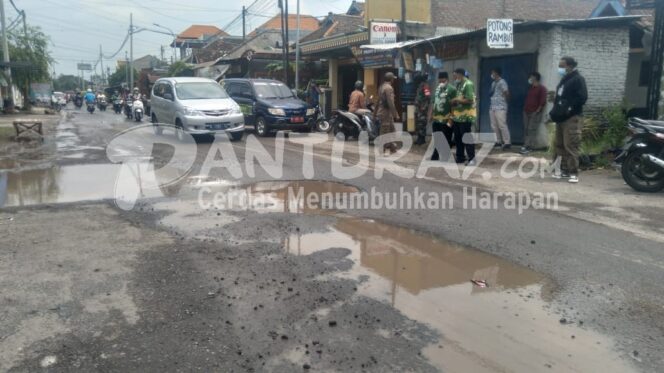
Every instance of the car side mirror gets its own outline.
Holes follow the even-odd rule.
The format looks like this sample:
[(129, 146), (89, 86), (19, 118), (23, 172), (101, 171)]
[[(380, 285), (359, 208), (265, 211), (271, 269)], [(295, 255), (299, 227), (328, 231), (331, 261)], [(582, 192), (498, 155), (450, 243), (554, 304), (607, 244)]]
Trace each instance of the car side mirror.
[(164, 98), (168, 100), (173, 101), (173, 99), (174, 99), (172, 94), (170, 93), (165, 93), (164, 96)]

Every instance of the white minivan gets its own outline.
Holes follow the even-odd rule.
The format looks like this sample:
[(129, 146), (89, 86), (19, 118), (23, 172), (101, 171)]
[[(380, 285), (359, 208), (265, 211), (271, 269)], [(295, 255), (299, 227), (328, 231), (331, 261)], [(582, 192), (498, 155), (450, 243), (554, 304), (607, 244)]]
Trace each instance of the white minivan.
[[(175, 126), (175, 132), (178, 139), (182, 139), (185, 132), (195, 135), (214, 135), (218, 133), (227, 133), (232, 141), (238, 141), (242, 139), (245, 128), (245, 120), (239, 105), (229, 96), (221, 85), (211, 79), (187, 77), (176, 77), (174, 78), (162, 78), (156, 81), (152, 89), (151, 102), (151, 120), (153, 124), (167, 124)], [(161, 134), (163, 128), (155, 125), (155, 132)]]

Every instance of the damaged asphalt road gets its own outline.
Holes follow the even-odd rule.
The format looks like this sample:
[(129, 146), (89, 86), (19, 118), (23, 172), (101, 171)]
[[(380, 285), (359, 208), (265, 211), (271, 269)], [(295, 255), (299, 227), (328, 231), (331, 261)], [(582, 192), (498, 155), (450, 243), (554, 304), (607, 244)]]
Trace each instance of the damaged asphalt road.
[[(522, 215), (503, 210), (395, 211), (358, 210), (334, 212), (312, 211), (296, 214), (282, 212), (284, 183), (254, 185), (253, 190), (273, 196), (276, 211), (223, 211), (199, 209), (196, 189), (185, 185), (165, 197), (141, 201), (132, 212), (120, 211), (110, 201), (76, 202), (77, 185), (61, 184), (70, 169), (77, 181), (87, 170), (65, 165), (46, 179), (55, 187), (38, 189), (38, 182), (20, 199), (28, 205), (0, 209), (0, 297), (3, 303), (0, 319), (0, 370), (13, 372), (38, 371), (162, 371), (282, 372), (305, 371), (562, 371), (655, 371), (663, 365), (664, 325), (661, 244), (611, 228), (545, 211), (527, 211)], [(386, 175), (380, 182), (369, 176), (352, 181), (352, 187), (367, 190), (374, 186), (384, 191), (416, 186), (428, 191), (448, 190), (460, 195), (459, 187)], [(284, 180), (301, 180), (301, 155), (294, 147), (287, 149)], [(328, 158), (324, 155), (314, 158), (317, 179), (332, 180)], [(127, 125), (109, 113), (100, 116), (117, 131)], [(304, 186), (315, 192), (348, 186), (312, 183)], [(259, 168), (257, 178), (239, 181), (240, 186), (269, 179)], [(90, 133), (101, 123), (80, 120), (74, 127), (85, 125)], [(469, 281), (477, 277), (487, 281), (489, 288), (479, 288)], [(106, 199), (105, 193), (92, 193), (86, 199)], [(201, 143), (199, 156), (211, 145)], [(85, 132), (76, 132), (85, 144)], [(15, 175), (7, 185), (17, 185)]]

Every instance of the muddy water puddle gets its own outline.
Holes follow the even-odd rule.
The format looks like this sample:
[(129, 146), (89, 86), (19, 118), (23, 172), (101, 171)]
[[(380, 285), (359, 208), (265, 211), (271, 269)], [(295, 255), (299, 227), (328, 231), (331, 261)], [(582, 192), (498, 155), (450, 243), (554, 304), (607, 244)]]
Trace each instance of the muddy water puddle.
[[(351, 252), (350, 257), (355, 263), (353, 269), (340, 275), (354, 279), (369, 278), (358, 287), (358, 294), (386, 302), (411, 319), (425, 323), (440, 333), (440, 341), (424, 350), (424, 354), (439, 369), (451, 372), (533, 372), (537, 371), (580, 372), (600, 371), (609, 372), (626, 372), (634, 369), (614, 351), (612, 341), (608, 338), (579, 326), (578, 322), (571, 324), (561, 324), (559, 316), (549, 311), (547, 301), (549, 290), (546, 279), (542, 275), (493, 256), (452, 244), (403, 228), (368, 220), (340, 217), (325, 233), (293, 234), (283, 243), (288, 252), (295, 255), (308, 255), (317, 251), (335, 248), (348, 248)], [(483, 288), (471, 283), (472, 279), (486, 281), (488, 287)]]

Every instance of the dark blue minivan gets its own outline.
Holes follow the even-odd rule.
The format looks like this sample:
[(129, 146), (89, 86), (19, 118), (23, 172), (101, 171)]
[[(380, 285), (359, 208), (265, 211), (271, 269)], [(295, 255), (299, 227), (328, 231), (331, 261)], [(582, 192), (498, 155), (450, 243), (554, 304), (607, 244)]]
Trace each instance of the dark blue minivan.
[(245, 125), (254, 126), (256, 133), (260, 136), (268, 136), (271, 132), (284, 130), (303, 131), (310, 130), (309, 120), (314, 116), (315, 110), (311, 108), (303, 101), (294, 96), (293, 92), (283, 83), (275, 80), (261, 79), (233, 79), (224, 79), (220, 83), (228, 93), (240, 106), (245, 117)]

